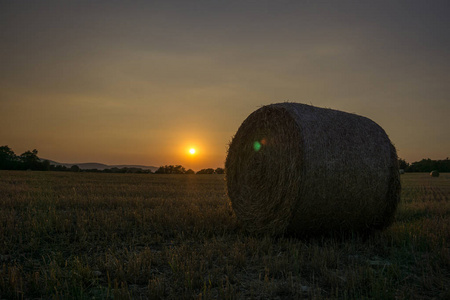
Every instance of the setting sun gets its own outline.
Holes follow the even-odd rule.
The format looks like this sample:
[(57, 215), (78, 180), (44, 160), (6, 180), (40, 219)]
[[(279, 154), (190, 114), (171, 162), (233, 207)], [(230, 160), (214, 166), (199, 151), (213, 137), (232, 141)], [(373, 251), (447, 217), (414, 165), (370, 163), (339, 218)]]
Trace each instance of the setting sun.
[(192, 149), (189, 149), (189, 153), (192, 155), (196, 153), (196, 150), (194, 148), (190, 148)]

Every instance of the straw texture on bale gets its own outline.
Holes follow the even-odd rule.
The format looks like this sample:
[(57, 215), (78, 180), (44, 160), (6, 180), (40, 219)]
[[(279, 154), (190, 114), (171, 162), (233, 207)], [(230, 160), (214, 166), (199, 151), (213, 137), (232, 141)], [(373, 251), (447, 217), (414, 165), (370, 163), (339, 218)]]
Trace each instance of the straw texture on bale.
[(436, 170), (434, 170), (430, 172), (430, 176), (435, 177), (439, 177), (439, 172)]
[(319, 234), (338, 231), (343, 232), (371, 231), (384, 228), (391, 224), (400, 196), (400, 184), (396, 150), (382, 128), (368, 118), (335, 110), (315, 107), (297, 103), (279, 103), (262, 107), (254, 112), (243, 122), (230, 143), (225, 165), (228, 194), (237, 217), (249, 232), (278, 235), (284, 233), (305, 234)]

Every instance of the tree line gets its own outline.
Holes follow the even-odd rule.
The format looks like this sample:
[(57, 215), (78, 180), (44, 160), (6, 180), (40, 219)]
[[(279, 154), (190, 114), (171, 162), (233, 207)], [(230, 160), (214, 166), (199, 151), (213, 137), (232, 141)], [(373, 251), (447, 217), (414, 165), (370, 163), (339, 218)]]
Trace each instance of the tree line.
[(411, 163), (412, 164), (407, 163), (404, 159), (399, 158), (399, 168), (404, 170), (406, 172), (430, 172), (434, 170), (436, 170), (440, 172), (450, 172), (450, 161), (448, 157), (444, 160), (439, 160), (423, 159), (419, 161)]
[(186, 170), (183, 166), (179, 165), (166, 165), (158, 168), (155, 172), (155, 174), (224, 174), (224, 171), (225, 172), (223, 168), (217, 168), (215, 169), (211, 168), (203, 169), (199, 171), (195, 172), (191, 169)]
[[(153, 172), (150, 170), (133, 167), (127, 167), (119, 168), (115, 167), (101, 170), (97, 169), (82, 169), (76, 165), (69, 167), (62, 165), (57, 165), (51, 164), (51, 162), (47, 160), (41, 160), (38, 156), (38, 151), (35, 149), (25, 152), (20, 155), (16, 155), (12, 149), (6, 145), (7, 146), (0, 146), (0, 170), (28, 170), (51, 171), (82, 172), (109, 173), (139, 173), (148, 174)], [(203, 169), (196, 172), (191, 169), (186, 170), (182, 165), (166, 165), (158, 168), (155, 172), (155, 174), (224, 174), (224, 168), (218, 168), (215, 169), (211, 168)]]
[(7, 170), (29, 170), (27, 169), (36, 170), (48, 170), (50, 167), (50, 161), (41, 161), (37, 155), (38, 151), (35, 149), (31, 151), (27, 151), (18, 156), (7, 146), (0, 146), (0, 169)]
[[(116, 173), (152, 173), (152, 171), (139, 168), (129, 167), (118, 168), (116, 167), (102, 170), (94, 169), (81, 169), (76, 165), (69, 167), (62, 165), (53, 165), (47, 160), (41, 160), (38, 156), (38, 150), (26, 151), (20, 155), (16, 155), (12, 149), (7, 146), (0, 146), (0, 170), (30, 170), (53, 171), (89, 172)], [(403, 159), (399, 158), (399, 168), (407, 172), (430, 172), (434, 170), (441, 172), (450, 172), (450, 161), (448, 157), (444, 160), (438, 160), (424, 159), (410, 164)], [(158, 174), (224, 174), (224, 168), (206, 168), (196, 172), (191, 169), (186, 170), (182, 165), (165, 165), (160, 167), (153, 173)]]

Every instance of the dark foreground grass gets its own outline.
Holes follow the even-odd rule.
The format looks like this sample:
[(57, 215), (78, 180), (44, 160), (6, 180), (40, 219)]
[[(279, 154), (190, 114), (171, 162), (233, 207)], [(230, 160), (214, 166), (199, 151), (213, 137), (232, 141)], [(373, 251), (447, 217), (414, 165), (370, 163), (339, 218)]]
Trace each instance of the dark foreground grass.
[(63, 299), (212, 299), (294, 299), (298, 298), (381, 299), (450, 299), (450, 174), (443, 174), (437, 179), (425, 174), (402, 174), (403, 192), (396, 223), (385, 231), (370, 237), (296, 239), (248, 235), (240, 227), (228, 203), (223, 175), (188, 175), (106, 174), (0, 171), (0, 299), (28, 298)]

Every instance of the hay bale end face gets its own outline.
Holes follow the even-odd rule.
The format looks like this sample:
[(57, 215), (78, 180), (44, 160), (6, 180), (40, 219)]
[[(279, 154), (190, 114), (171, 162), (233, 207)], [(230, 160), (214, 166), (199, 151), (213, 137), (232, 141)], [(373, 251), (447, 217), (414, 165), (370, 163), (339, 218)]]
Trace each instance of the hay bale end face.
[(439, 177), (439, 171), (435, 170), (434, 170), (430, 172), (430, 176), (435, 177)]
[(396, 150), (382, 128), (367, 118), (344, 112), (295, 103), (280, 103), (262, 107), (251, 114), (241, 125), (230, 144), (225, 164), (228, 194), (237, 217), (250, 232), (276, 235), (288, 232), (303, 235), (328, 233), (333, 231), (348, 232), (371, 231), (377, 229), (383, 229), (392, 223), (395, 211), (400, 198), (400, 184)]

